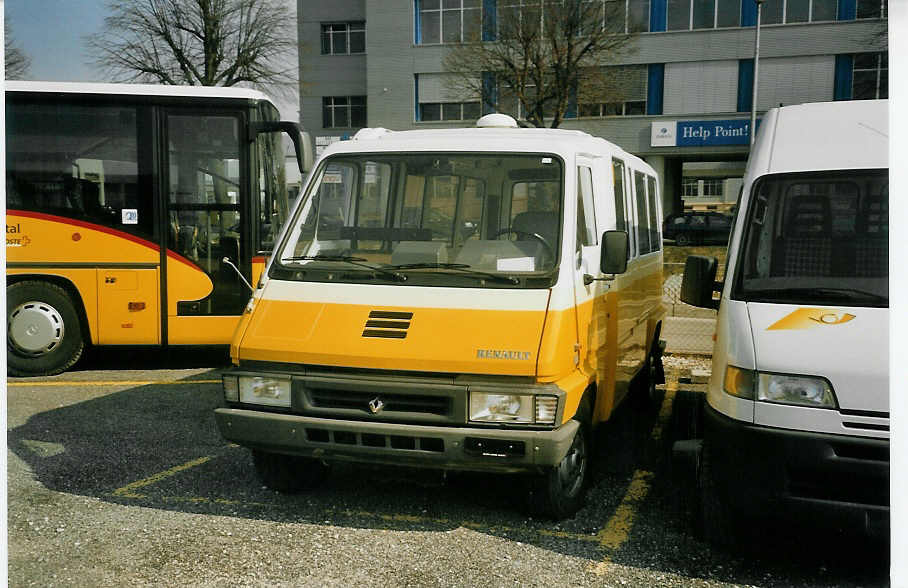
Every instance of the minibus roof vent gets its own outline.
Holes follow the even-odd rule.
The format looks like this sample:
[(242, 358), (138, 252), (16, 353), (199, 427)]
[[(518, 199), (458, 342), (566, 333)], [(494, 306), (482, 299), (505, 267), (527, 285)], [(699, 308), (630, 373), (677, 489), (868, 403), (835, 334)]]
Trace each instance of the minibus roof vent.
[(477, 120), (476, 127), (479, 128), (518, 128), (518, 124), (514, 118), (508, 115), (499, 113), (492, 113), (484, 116)]
[(374, 128), (363, 128), (356, 132), (352, 139), (355, 141), (358, 140), (371, 140), (378, 139), (385, 135), (392, 133), (394, 131), (381, 127)]

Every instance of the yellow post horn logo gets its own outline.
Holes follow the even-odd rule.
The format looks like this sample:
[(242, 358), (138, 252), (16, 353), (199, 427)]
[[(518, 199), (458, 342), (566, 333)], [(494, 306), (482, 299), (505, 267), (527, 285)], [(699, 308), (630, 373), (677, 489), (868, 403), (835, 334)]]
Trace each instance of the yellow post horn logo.
[(801, 308), (784, 317), (770, 326), (767, 330), (789, 330), (808, 329), (823, 326), (839, 325), (851, 321), (856, 316), (846, 312), (831, 309), (809, 308)]

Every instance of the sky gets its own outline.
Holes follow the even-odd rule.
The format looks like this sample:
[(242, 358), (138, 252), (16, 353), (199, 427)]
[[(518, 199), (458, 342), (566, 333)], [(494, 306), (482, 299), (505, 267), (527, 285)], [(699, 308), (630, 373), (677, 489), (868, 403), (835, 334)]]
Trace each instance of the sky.
[[(106, 0), (0, 0), (15, 44), (31, 59), (30, 79), (48, 81), (102, 82), (107, 80), (94, 68), (86, 51), (85, 37), (102, 30), (105, 13)], [(275, 101), (284, 119), (298, 121), (298, 103), (292, 98), (283, 98)], [(295, 10), (295, 1), (288, 0), (288, 5)]]

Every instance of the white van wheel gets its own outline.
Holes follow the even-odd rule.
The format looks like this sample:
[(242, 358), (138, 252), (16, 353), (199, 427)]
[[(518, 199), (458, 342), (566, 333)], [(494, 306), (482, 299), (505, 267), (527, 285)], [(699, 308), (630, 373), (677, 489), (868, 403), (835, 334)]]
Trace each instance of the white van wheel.
[(714, 458), (708, 443), (704, 443), (700, 467), (700, 520), (704, 537), (708, 542), (718, 547), (726, 548), (735, 546), (738, 541), (738, 535), (735, 531), (733, 514), (717, 486), (714, 470)]

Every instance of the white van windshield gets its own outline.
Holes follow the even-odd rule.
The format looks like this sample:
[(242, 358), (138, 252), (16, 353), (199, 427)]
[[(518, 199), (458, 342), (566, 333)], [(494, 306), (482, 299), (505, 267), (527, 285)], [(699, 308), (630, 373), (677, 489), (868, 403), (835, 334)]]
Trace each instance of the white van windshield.
[(325, 281), (389, 280), (406, 285), (499, 286), (535, 285), (533, 278), (551, 275), (557, 267), (563, 194), (563, 166), (559, 157), (544, 154), (412, 153), (336, 155), (323, 162), (277, 256), (277, 272), (283, 278)]
[(755, 185), (746, 223), (734, 298), (752, 301), (883, 307), (888, 307), (888, 170), (856, 170), (772, 176), (760, 179)]

